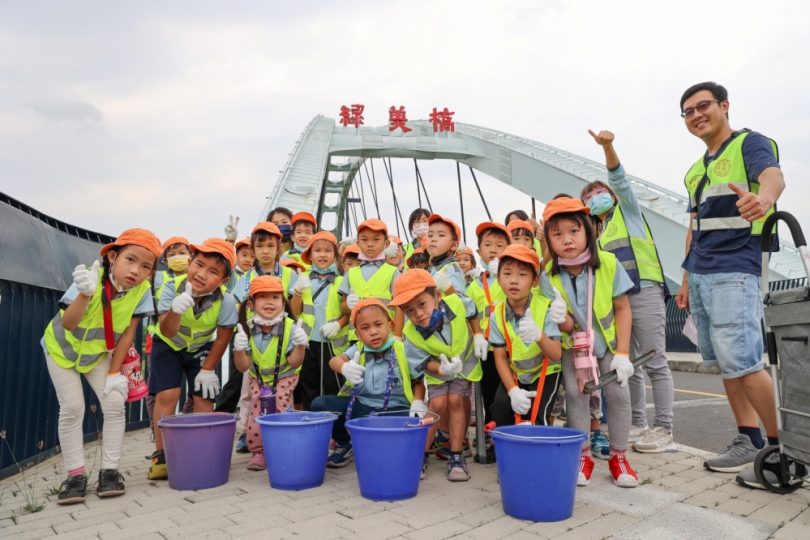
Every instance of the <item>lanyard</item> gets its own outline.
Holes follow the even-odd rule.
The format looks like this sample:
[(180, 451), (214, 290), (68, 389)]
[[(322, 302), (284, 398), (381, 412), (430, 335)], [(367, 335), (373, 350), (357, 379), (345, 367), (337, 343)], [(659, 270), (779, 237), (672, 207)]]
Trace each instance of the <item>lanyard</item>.
[(103, 320), (105, 339), (107, 351), (110, 352), (114, 350), (116, 345), (113, 330), (113, 323), (111, 305), (113, 298), (111, 288), (111, 283), (108, 278), (104, 283), (104, 293), (108, 300), (107, 305), (103, 307)]
[[(483, 288), (488, 306), (489, 306), (489, 311), (491, 314), (493, 307), (488, 282), (489, 271), (485, 271), (482, 280)], [(487, 326), (485, 337), (489, 341), (490, 328), (488, 324)]]
[[(284, 336), (282, 332), (282, 335), (278, 337), (278, 345), (276, 357), (272, 384), (271, 389), (272, 394), (275, 395), (278, 378), (283, 347)], [(265, 386), (265, 384), (260, 369), (256, 361), (252, 356), (252, 359), (257, 380), (260, 386)], [(284, 324), (286, 322), (282, 320), (280, 324)], [(255, 340), (254, 342), (254, 351), (255, 349)], [(257, 350), (257, 354), (259, 354)]]
[[(384, 396), (383, 411), (386, 411), (389, 403), (392, 389), (394, 365), (396, 361), (395, 349), (393, 345), (390, 349), (389, 358), (389, 362), (386, 385), (386, 391)], [(355, 385), (352, 390), (347, 409), (345, 421), (350, 421), (354, 404), (360, 385)]]

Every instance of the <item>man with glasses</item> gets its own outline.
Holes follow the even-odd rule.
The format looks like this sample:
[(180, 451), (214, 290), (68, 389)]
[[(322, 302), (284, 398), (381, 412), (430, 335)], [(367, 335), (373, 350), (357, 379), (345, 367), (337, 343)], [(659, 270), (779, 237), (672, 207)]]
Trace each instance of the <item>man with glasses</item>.
[(705, 82), (693, 86), (684, 93), (680, 102), (682, 116), (690, 133), (705, 142), (708, 151), (691, 167), (684, 180), (690, 196), (691, 221), (687, 234), (683, 281), (676, 298), (680, 310), (689, 310), (698, 331), (699, 346), (705, 365), (718, 365), (738, 428), (739, 433), (725, 452), (704, 462), (704, 468), (720, 472), (738, 472), (737, 481), (748, 486), (762, 488), (749, 466), (765, 443), (759, 428), (760, 419), (765, 428), (768, 444), (778, 444), (772, 382), (763, 360), (760, 232), (767, 215), (771, 214), (785, 186), (775, 142), (760, 134), (746, 129), (735, 131), (729, 126), (727, 89), (713, 82)]

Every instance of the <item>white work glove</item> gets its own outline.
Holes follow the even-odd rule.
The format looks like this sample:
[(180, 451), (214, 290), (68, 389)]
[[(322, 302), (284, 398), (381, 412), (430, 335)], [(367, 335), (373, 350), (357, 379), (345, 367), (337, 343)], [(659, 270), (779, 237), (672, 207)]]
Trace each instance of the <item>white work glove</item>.
[(239, 219), (238, 215), (235, 219), (231, 214), (228, 224), (224, 228), (225, 236), (227, 241), (233, 242), (237, 239), (238, 235), (238, 227)]
[(560, 291), (554, 288), (555, 300), (550, 304), (549, 313), (551, 320), (556, 324), (562, 324), (565, 322), (567, 313), (567, 305), (565, 301), (562, 297)]
[(610, 365), (611, 370), (615, 370), (617, 374), (617, 380), (622, 388), (626, 387), (629, 379), (634, 374), (634, 368), (627, 354), (615, 354)]
[(449, 289), (452, 285), (450, 278), (448, 275), (441, 272), (437, 272), (433, 276), (434, 281), (435, 281), (438, 288), (442, 293)]
[(195, 302), (192, 296), (192, 286), (186, 281), (184, 292), (174, 298), (171, 305), (172, 311), (180, 315), (182, 315), (193, 306)]
[(542, 331), (532, 317), (531, 308), (526, 308), (524, 315), (519, 322), (518, 329), (518, 333), (522, 341), (526, 344), (538, 343), (542, 336)]
[(423, 400), (414, 400), (411, 404), (409, 415), (415, 417), (424, 418), (425, 414), (428, 410), (427, 406)]
[(498, 257), (492, 258), (488, 265), (488, 269), (490, 274), (497, 275), (499, 266), (499, 261)]
[(522, 389), (516, 385), (508, 392), (511, 402), (511, 406), (514, 412), (521, 415), (527, 414), (531, 408), (531, 399), (537, 395), (537, 391), (529, 391)]
[(249, 344), (249, 339), (242, 325), (238, 323), (237, 328), (237, 332), (234, 338), (233, 347), (233, 351), (244, 351)]
[(476, 266), (472, 268), (472, 269), (465, 273), (465, 276), (470, 277), (473, 279), (477, 279), (481, 274), (482, 273), (481, 269), (477, 266)]
[(201, 369), (195, 379), (195, 392), (201, 391), (203, 399), (207, 399), (214, 400), (220, 392), (220, 383), (219, 379), (214, 371)]
[(296, 324), (292, 331), (290, 340), (295, 346), (304, 345), (308, 344), (309, 338), (306, 332), (302, 329), (303, 321), (299, 319)]
[(474, 353), (478, 359), (484, 361), (487, 359), (487, 355), (489, 344), (486, 338), (481, 334), (475, 334), (473, 337), (474, 349)]
[(325, 324), (320, 328), (320, 332), (325, 339), (331, 339), (335, 337), (341, 329), (340, 325), (337, 321), (333, 321)]
[(397, 255), (399, 248), (398, 244), (392, 242), (389, 246), (384, 249), (383, 254), (384, 254), (386, 258), (391, 257), (393, 257)]
[(297, 275), (298, 276), (295, 284), (294, 291), (296, 295), (301, 296), (305, 290), (311, 289), (312, 285), (311, 279), (308, 275), (301, 272), (301, 270), (298, 270)]
[(462, 367), (463, 367), (461, 359), (458, 357), (454, 357), (448, 360), (445, 354), (440, 354), (440, 375), (447, 376), (454, 376), (462, 371)]
[(361, 298), (356, 294), (353, 288), (351, 288), (350, 293), (346, 298), (348, 310), (353, 310), (356, 304), (360, 302)]
[(106, 398), (111, 392), (116, 391), (122, 394), (125, 400), (127, 399), (129, 390), (128, 385), (128, 378), (124, 375), (120, 373), (116, 373), (115, 375), (108, 375), (105, 384), (102, 398)]
[(99, 262), (97, 259), (89, 270), (84, 264), (78, 265), (74, 270), (73, 275), (73, 279), (80, 293), (87, 296), (93, 296), (96, 290), (98, 282), (98, 272)]
[(356, 352), (353, 359), (343, 365), (341, 369), (341, 372), (349, 383), (353, 385), (357, 385), (363, 382), (364, 375), (366, 368), (365, 366), (359, 364), (360, 353)]
[(339, 245), (345, 246), (349, 246), (357, 243), (357, 238), (355, 237), (349, 237), (351, 238), (346, 238), (341, 241)]

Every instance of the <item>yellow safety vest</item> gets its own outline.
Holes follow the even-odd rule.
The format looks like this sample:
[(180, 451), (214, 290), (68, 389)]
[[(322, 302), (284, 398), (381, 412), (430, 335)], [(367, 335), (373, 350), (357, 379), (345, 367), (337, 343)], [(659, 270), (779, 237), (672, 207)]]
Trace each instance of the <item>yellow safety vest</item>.
[[(613, 287), (617, 265), (617, 258), (609, 252), (599, 251), (600, 268), (594, 271), (595, 287), (593, 298), (593, 312), (598, 327), (612, 353), (616, 353), (616, 328), (613, 307)], [(569, 313), (573, 313), (570, 302), (559, 274), (553, 275), (551, 271), (552, 262), (549, 262), (546, 268), (551, 283), (561, 294), (567, 305)], [(567, 334), (562, 333), (562, 348), (568, 349)], [(583, 272), (587, 272), (587, 268), (583, 268)]]
[[(447, 358), (458, 357), (463, 361), (462, 371), (457, 375), (474, 383), (482, 379), (482, 370), (479, 360), (474, 356), (473, 337), (468, 326), (465, 307), (457, 295), (449, 295), (442, 298), (455, 317), (450, 323), (451, 335), (450, 345), (446, 344), (433, 334), (426, 341), (409, 319), (404, 326), (404, 334), (415, 346), (424, 351), (438, 361), (443, 353)], [(437, 385), (454, 380), (455, 376), (441, 377), (437, 374), (432, 374), (425, 371), (425, 378), (429, 385)]]
[[(48, 353), (57, 365), (65, 369), (73, 369), (80, 373), (86, 373), (93, 369), (108, 353), (104, 329), (102, 300), (103, 288), (103, 269), (99, 268), (99, 275), (96, 290), (88, 305), (82, 318), (77, 327), (67, 332), (62, 325), (64, 310), (60, 310), (47, 327), (44, 336), (44, 340)], [(116, 342), (131, 324), (132, 316), (142, 298), (151, 288), (149, 281), (145, 281), (115, 299), (110, 303), (113, 323), (113, 334)]]
[[(320, 294), (327, 294), (327, 302), (325, 316), (327, 323), (338, 322), (343, 317), (343, 313), (341, 309), (341, 297), (338, 292), (343, 278), (342, 276), (337, 276), (334, 282), (328, 286), (328, 289)], [(309, 289), (303, 292), (302, 298), (303, 306), (300, 318), (303, 322), (303, 328), (310, 336), (314, 328), (315, 320), (315, 308), (312, 289)], [(330, 340), (334, 355), (340, 354), (348, 348), (348, 337), (349, 331), (348, 325), (341, 328), (337, 335)]]
[[(392, 298), (391, 289), (391, 285), (396, 269), (393, 265), (385, 263), (379, 267), (368, 281), (364, 280), (362, 273), (362, 268), (359, 266), (350, 269), (347, 277), (350, 289), (354, 289), (355, 294), (362, 299), (371, 298), (379, 299), (386, 307)], [(357, 337), (354, 325), (349, 323), (349, 341), (357, 341)]]
[[(281, 276), (280, 276), (285, 293), (285, 296), (289, 296), (288, 293), (292, 273), (292, 269), (279, 265), (280, 270), (281, 268)], [(246, 272), (243, 278), (244, 284), (244, 298), (249, 299), (249, 288), (251, 280), (259, 276), (254, 267), (252, 268), (247, 272)]]
[[(410, 367), (405, 354), (404, 343), (395, 340), (393, 346), (397, 362), (394, 371), (395, 378), (398, 369), (404, 393), (409, 403), (413, 402), (414, 396), (413, 397), (412, 383), (410, 373)], [(344, 397), (348, 397), (353, 389), (354, 385), (347, 380), (337, 395)], [(364, 346), (361, 342), (357, 344), (360, 354), (359, 365), (365, 365), (365, 357)]]
[[(186, 310), (181, 316), (180, 327), (177, 333), (171, 338), (164, 337), (158, 325), (156, 334), (175, 351), (186, 350), (190, 352), (195, 352), (210, 341), (217, 328), (218, 316), (221, 308), (222, 298), (214, 301), (211, 307), (199, 315), (199, 317), (195, 317), (193, 308)], [(181, 275), (172, 280), (177, 294), (179, 295), (184, 287), (184, 283), (187, 279), (187, 275)], [(220, 291), (223, 296), (226, 292), (226, 287), (221, 285)]]
[(307, 272), (311, 270), (311, 264), (308, 264), (303, 261), (300, 253), (292, 253), (288, 251), (284, 254), (289, 258), (290, 258), (294, 260), (303, 266), (304, 266)]
[[(481, 273), (482, 284), (487, 283), (487, 290), (475, 280), (471, 282), (467, 289), (467, 294), (469, 298), (473, 299), (477, 307), (479, 314), (479, 323), (484, 336), (488, 338), (489, 334), (489, 326), (490, 316), (493, 310), (497, 305), (506, 300), (506, 296), (499, 283), (496, 278), (492, 285), (488, 285), (488, 272)], [(486, 294), (488, 289), (489, 295)]]
[[(279, 336), (273, 336), (264, 353), (259, 353), (253, 337), (252, 327), (249, 339), (251, 349), (251, 357), (252, 361), (249, 370), (250, 375), (257, 379), (255, 368), (257, 364), (261, 375), (262, 383), (271, 386), (275, 384), (273, 378), (275, 370), (277, 358)], [(279, 379), (281, 379), (295, 375), (299, 370), (293, 369), (287, 361), (287, 350), (289, 346), (289, 341), (294, 323), (291, 318), (285, 316), (284, 323), (284, 330), (282, 338), (281, 357), (279, 371)]]
[[(515, 331), (512, 323), (507, 321), (504, 329), (507, 302), (503, 302), (496, 307), (496, 326), (501, 335), (509, 338), (507, 343), (511, 345), (509, 352), (510, 367), (517, 376), (520, 383), (530, 384), (537, 380), (540, 376), (545, 355), (537, 343), (526, 345)], [(529, 306), (532, 313), (532, 318), (539, 327), (543, 329), (548, 308), (551, 301), (541, 295), (533, 294)], [(549, 362), (547, 369), (547, 376), (561, 371), (561, 361)]]

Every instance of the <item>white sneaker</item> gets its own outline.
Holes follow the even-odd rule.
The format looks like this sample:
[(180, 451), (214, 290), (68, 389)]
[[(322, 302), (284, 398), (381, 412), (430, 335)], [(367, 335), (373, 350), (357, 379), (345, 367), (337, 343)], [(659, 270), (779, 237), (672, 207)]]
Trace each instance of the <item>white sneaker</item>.
[(653, 453), (676, 452), (676, 446), (672, 434), (666, 431), (663, 427), (657, 426), (650, 431), (639, 441), (634, 443), (632, 447), (635, 451), (643, 453)]
[(632, 426), (629, 432), (628, 443), (633, 443), (641, 441), (645, 436), (650, 433), (649, 427), (643, 427)]

